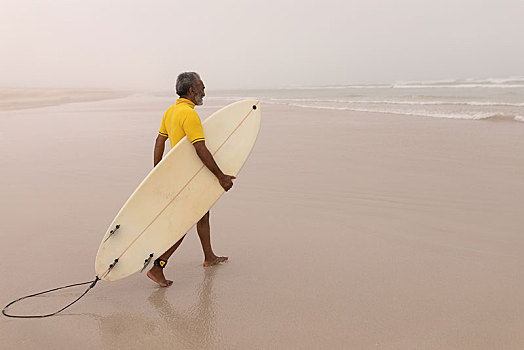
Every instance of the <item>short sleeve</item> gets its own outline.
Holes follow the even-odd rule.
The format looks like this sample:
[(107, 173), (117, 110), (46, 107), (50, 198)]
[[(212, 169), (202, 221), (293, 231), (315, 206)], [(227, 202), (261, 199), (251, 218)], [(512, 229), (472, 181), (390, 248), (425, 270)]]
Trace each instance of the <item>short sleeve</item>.
[(192, 110), (188, 114), (183, 123), (183, 127), (184, 131), (188, 138), (191, 142), (193, 144), (199, 141), (203, 141), (205, 140), (204, 136), (201, 122), (199, 117), (196, 111)]
[(169, 111), (166, 111), (163, 116), (159, 132), (160, 135), (168, 137), (168, 134), (166, 126), (166, 119), (168, 112)]

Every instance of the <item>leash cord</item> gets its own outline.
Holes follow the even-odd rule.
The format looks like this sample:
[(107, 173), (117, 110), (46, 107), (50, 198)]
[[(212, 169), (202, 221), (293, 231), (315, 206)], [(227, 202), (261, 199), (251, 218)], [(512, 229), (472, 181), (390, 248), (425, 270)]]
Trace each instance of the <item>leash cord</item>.
[[(92, 281), (83, 282), (60, 287), (52, 289), (29, 295), (22, 297), (12, 301), (3, 308), (2, 313), (5, 316), (15, 318), (43, 318), (55, 315), (59, 313), (68, 308), (79, 300), (89, 292), (96, 284), (100, 280), (97, 275), (96, 278)], [(20, 301), (27, 298), (33, 297), (44, 294), (59, 290), (73, 287), (78, 286), (85, 285), (90, 283), (90, 286), (76, 299), (70, 303), (59, 310), (49, 314), (39, 315), (16, 315), (8, 314), (6, 311), (11, 305)]]

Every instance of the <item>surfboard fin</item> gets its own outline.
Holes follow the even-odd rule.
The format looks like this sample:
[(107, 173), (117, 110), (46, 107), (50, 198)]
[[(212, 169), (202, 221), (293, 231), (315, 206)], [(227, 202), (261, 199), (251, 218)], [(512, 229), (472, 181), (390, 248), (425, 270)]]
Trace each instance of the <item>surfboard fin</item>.
[(116, 225), (114, 229), (110, 231), (110, 233), (106, 239), (103, 241), (105, 242), (120, 228), (120, 225)]
[(108, 269), (106, 273), (100, 278), (105, 278), (111, 271), (116, 265), (118, 263), (119, 259), (117, 257), (112, 264), (110, 264)]
[(151, 253), (147, 259), (145, 259), (143, 268), (142, 268), (140, 272), (143, 272), (149, 264), (151, 261), (153, 257), (153, 253)]

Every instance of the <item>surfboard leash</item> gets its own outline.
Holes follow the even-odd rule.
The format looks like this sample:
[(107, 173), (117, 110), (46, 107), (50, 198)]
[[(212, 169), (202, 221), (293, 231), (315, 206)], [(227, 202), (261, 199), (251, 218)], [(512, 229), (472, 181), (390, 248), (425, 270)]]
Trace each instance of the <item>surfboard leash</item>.
[[(14, 318), (43, 318), (53, 316), (63, 311), (68, 308), (74, 304), (87, 294), (96, 284), (100, 279), (97, 275), (94, 280), (69, 285), (51, 289), (33, 294), (22, 297), (12, 301), (3, 308), (2, 313), (4, 316)], [(52, 313), (40, 315), (15, 315), (7, 313), (7, 309), (12, 305), (22, 300), (33, 297), (59, 290), (73, 287), (78, 286), (85, 285), (90, 283), (90, 286), (77, 298), (73, 301), (67, 305), (56, 311)]]

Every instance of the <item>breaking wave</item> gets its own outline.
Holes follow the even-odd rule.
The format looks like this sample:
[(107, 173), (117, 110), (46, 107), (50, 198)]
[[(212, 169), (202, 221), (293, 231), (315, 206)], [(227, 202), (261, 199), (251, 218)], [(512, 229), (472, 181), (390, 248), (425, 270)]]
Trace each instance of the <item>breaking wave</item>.
[(288, 88), (291, 89), (373, 89), (415, 89), (428, 88), (432, 89), (439, 88), (455, 88), (459, 89), (470, 88), (492, 88), (496, 89), (513, 88), (524, 88), (524, 77), (520, 76), (504, 78), (470, 79), (457, 79), (441, 80), (419, 81), (400, 81), (392, 83), (349, 84), (345, 85), (298, 87)]
[(441, 112), (422, 110), (402, 110), (388, 109), (374, 108), (342, 107), (331, 106), (309, 105), (291, 102), (293, 103), (285, 103), (285, 105), (296, 107), (328, 110), (347, 111), (362, 112), (379, 113), (401, 115), (438, 118), (470, 120), (483, 120), (492, 119), (512, 121), (511, 120), (524, 122), (524, 116), (512, 115), (503, 113), (481, 112), (465, 112), (461, 113), (453, 112)]
[(315, 103), (320, 102), (354, 104), (382, 104), (405, 105), (451, 105), (480, 106), (501, 106), (520, 107), (524, 107), (524, 103), (509, 103), (501, 102), (479, 101), (409, 101), (387, 100), (353, 100), (331, 99), (299, 99), (293, 98), (287, 99), (271, 98), (268, 100), (277, 102), (281, 101), (284, 102), (288, 101), (299, 102), (311, 102)]

